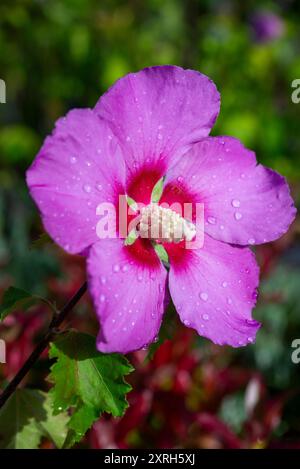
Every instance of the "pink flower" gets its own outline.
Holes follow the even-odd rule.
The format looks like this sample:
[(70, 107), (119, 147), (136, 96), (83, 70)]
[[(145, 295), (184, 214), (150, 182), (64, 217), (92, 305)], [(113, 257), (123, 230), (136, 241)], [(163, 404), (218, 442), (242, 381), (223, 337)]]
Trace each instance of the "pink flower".
[[(154, 340), (158, 333), (169, 292), (182, 322), (218, 344), (227, 344), (237, 347), (254, 341), (260, 323), (251, 318), (251, 311), (256, 302), (259, 271), (253, 254), (247, 246), (274, 240), (286, 232), (296, 214), (286, 181), (280, 175), (256, 163), (255, 154), (247, 149), (236, 139), (229, 137), (207, 137), (219, 113), (220, 100), (219, 93), (211, 80), (198, 72), (173, 66), (149, 68), (122, 78), (99, 100), (94, 109), (75, 109), (57, 122), (55, 131), (47, 139), (27, 174), (27, 182), (31, 193), (42, 215), (45, 228), (55, 241), (69, 253), (84, 253), (87, 257), (87, 267), (89, 288), (101, 326), (97, 341), (97, 348), (104, 352), (127, 352), (141, 348)], [(204, 203), (204, 246), (199, 249), (186, 249), (184, 235), (180, 243), (172, 242), (172, 235), (163, 243), (169, 257), (170, 268), (168, 272), (158, 257), (150, 239), (138, 238), (133, 245), (124, 245), (124, 239), (99, 239), (96, 233), (96, 208), (100, 203), (111, 202), (117, 207), (119, 195), (127, 194), (137, 202), (150, 204), (153, 187), (164, 176), (166, 177), (161, 202)]]

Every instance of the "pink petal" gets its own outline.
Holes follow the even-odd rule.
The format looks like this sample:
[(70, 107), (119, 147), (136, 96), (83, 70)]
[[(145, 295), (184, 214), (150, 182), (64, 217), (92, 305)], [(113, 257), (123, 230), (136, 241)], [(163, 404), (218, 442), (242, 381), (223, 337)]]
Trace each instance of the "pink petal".
[(130, 74), (121, 79), (105, 94), (101, 97), (95, 108), (97, 113), (110, 124), (112, 130), (119, 140), (124, 152), (129, 173), (133, 177), (148, 169), (156, 170), (159, 178), (163, 175), (170, 164), (174, 164), (178, 156), (182, 155), (191, 144), (208, 135), (218, 115), (220, 104), (220, 96), (213, 82), (207, 77), (198, 72), (174, 66), (158, 66), (145, 69), (137, 73)]
[(68, 113), (66, 117), (58, 120), (53, 134), (45, 140), (44, 144), (33, 163), (27, 172), (27, 182), (32, 196), (41, 212), (45, 228), (53, 239), (69, 253), (79, 253), (98, 240), (96, 233), (96, 225), (100, 218), (96, 214), (96, 207), (103, 202), (114, 204), (118, 201), (118, 193), (123, 193), (125, 168), (123, 159), (115, 140), (107, 126), (91, 109), (78, 109)]
[(106, 239), (98, 242), (91, 248), (87, 265), (89, 280), (89, 287), (101, 326), (97, 341), (97, 348), (103, 352), (116, 352), (125, 353), (139, 349), (146, 346), (154, 340), (158, 333), (164, 310), (165, 289), (167, 272), (160, 262), (149, 242), (149, 249), (138, 257), (137, 247), (125, 246), (120, 239)]
[(178, 177), (184, 180), (180, 185), (192, 200), (204, 203), (205, 218), (206, 222), (205, 231), (216, 239), (234, 244), (244, 245), (265, 243), (276, 239), (285, 233), (294, 219), (296, 213), (286, 180), (280, 175), (268, 168), (257, 164), (255, 154), (246, 148), (236, 139), (229, 137), (208, 137), (193, 147), (168, 174), (166, 181), (166, 190), (170, 193), (170, 187), (178, 185)]
[(205, 236), (203, 249), (193, 250), (182, 250), (182, 256), (178, 257), (178, 248), (173, 256), (172, 251), (168, 251), (170, 260), (169, 285), (171, 296), (182, 321), (186, 325), (197, 330), (200, 335), (211, 339), (214, 343), (222, 345), (226, 344), (236, 347), (245, 345), (254, 341), (256, 333), (259, 327), (259, 323), (251, 318), (251, 311), (255, 304), (257, 296), (256, 289), (258, 284), (259, 270), (252, 252), (247, 248), (237, 247), (226, 244)]

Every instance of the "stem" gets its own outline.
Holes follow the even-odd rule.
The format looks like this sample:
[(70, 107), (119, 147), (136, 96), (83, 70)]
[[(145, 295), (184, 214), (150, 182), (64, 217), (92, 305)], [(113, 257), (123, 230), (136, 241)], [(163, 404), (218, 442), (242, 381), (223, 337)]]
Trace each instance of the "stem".
[(78, 302), (87, 290), (87, 283), (85, 282), (69, 301), (61, 310), (56, 316), (54, 316), (45, 335), (38, 344), (24, 364), (4, 390), (0, 396), (0, 409), (2, 408), (8, 399), (15, 391), (17, 387), (33, 366), (36, 362), (42, 353), (48, 345), (50, 341), (56, 333), (56, 331), (65, 319), (69, 313)]

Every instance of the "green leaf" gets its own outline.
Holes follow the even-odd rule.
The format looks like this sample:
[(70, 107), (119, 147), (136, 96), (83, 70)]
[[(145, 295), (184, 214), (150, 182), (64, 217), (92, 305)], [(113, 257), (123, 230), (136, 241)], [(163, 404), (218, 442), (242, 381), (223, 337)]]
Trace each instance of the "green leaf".
[(53, 313), (56, 313), (56, 309), (54, 305), (46, 299), (36, 295), (33, 295), (25, 290), (14, 287), (9, 287), (5, 292), (3, 296), (2, 304), (0, 307), (0, 321), (2, 321), (12, 312), (18, 309), (28, 310), (35, 302), (41, 302), (47, 305), (51, 309)]
[(116, 417), (122, 416), (128, 406), (126, 395), (132, 388), (125, 381), (123, 377), (133, 371), (132, 367), (124, 356), (117, 354), (102, 354), (95, 349), (95, 337), (82, 333), (70, 331), (51, 344), (49, 356), (58, 360), (51, 368), (50, 380), (55, 384), (50, 392), (53, 396), (54, 414), (71, 408), (73, 412), (68, 426), (69, 432), (64, 446), (69, 447), (81, 439), (84, 434), (99, 417), (104, 412), (110, 413)]
[(43, 436), (51, 440), (57, 448), (61, 448), (66, 438), (68, 417), (64, 412), (57, 415), (53, 415), (52, 404), (52, 396), (41, 391), (29, 389), (17, 389), (7, 402), (0, 412), (0, 449), (34, 449), (38, 448)]
[(33, 298), (31, 294), (24, 290), (13, 287), (10, 287), (4, 292), (2, 304), (0, 307), (0, 321), (4, 320), (10, 313), (18, 308), (22, 307), (27, 301)]
[(152, 191), (151, 197), (151, 201), (152, 203), (156, 203), (160, 200), (163, 190), (164, 181), (164, 177), (162, 177), (155, 185)]

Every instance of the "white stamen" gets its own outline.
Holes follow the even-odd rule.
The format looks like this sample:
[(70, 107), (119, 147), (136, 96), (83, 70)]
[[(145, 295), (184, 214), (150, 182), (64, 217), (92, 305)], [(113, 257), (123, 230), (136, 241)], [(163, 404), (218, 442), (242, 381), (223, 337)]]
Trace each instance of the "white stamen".
[(170, 242), (178, 243), (183, 240), (190, 241), (196, 236), (196, 228), (194, 224), (180, 216), (178, 213), (168, 208), (163, 207), (154, 203), (152, 203), (141, 209), (141, 215), (139, 227), (140, 237), (172, 243)]

